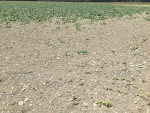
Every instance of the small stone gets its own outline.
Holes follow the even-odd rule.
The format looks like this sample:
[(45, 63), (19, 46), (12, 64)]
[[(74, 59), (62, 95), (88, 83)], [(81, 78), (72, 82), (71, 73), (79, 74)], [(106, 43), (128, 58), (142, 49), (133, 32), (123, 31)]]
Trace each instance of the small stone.
[(23, 101), (27, 102), (28, 100), (28, 98), (24, 98), (26, 99)]
[(137, 101), (135, 101), (135, 104), (137, 104)]
[(70, 99), (68, 100), (73, 101), (75, 99)]
[(33, 106), (31, 105), (33, 104), (29, 104), (29, 107)]
[(86, 105), (88, 105), (85, 101), (82, 105), (86, 107), (88, 106)]
[(18, 104), (19, 105), (21, 106), (25, 103), (23, 101), (19, 101)]
[(27, 88), (23, 88), (22, 90), (21, 88), (21, 91), (25, 91), (26, 89)]
[(94, 103), (93, 106), (94, 107), (98, 104)]
[(72, 103), (74, 104), (72, 105), (78, 105), (80, 103), (76, 101)]

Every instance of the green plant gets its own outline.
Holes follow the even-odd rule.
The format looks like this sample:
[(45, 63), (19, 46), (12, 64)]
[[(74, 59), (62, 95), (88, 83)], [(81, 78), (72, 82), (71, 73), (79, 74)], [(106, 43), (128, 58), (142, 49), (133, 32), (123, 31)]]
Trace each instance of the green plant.
[(91, 74), (91, 72), (90, 71), (86, 71), (85, 74)]
[(106, 25), (106, 22), (102, 22), (101, 25)]
[(145, 97), (141, 94), (138, 94), (136, 95), (142, 98)]
[(112, 90), (112, 88), (110, 87), (106, 87), (106, 90)]
[(71, 78), (70, 80), (67, 81), (69, 82), (73, 82)]
[(143, 19), (147, 20), (145, 21), (150, 21), (150, 17), (147, 17)]
[(79, 53), (78, 54), (82, 53), (84, 55), (88, 55), (90, 53), (84, 50), (79, 50), (75, 52)]
[(143, 83), (147, 82), (147, 80), (143, 78), (141, 79)]
[(134, 76), (131, 77), (132, 81), (136, 80), (135, 79)]
[(73, 93), (72, 98), (73, 100), (77, 99), (75, 95)]
[(137, 46), (134, 47), (130, 49), (133, 50), (139, 49), (139, 47)]
[(56, 27), (56, 29), (60, 29), (60, 27)]
[(126, 80), (124, 78), (120, 78), (121, 81)]
[(35, 87), (33, 85), (32, 89), (35, 90)]
[(144, 40), (143, 38), (141, 42), (144, 42), (148, 40), (150, 38), (145, 38)]
[(100, 58), (96, 59), (98, 61), (101, 59), (98, 59)]
[(123, 64), (126, 64), (126, 62), (123, 62)]
[(81, 23), (75, 23), (76, 28), (77, 30), (81, 30), (80, 25), (81, 27)]
[(115, 53), (115, 51), (116, 50), (112, 49), (112, 53)]
[(107, 101), (103, 100), (100, 102), (104, 103), (102, 104), (108, 107), (112, 107), (112, 104)]
[(86, 41), (87, 40), (91, 39), (89, 37), (85, 37)]
[(66, 43), (60, 39), (61, 38), (57, 38), (60, 44), (61, 43)]
[(127, 94), (126, 90), (124, 93), (125, 94)]
[(127, 71), (127, 68), (122, 68), (123, 71)]
[(141, 73), (141, 70), (138, 68), (135, 69), (140, 73)]
[(117, 92), (120, 93), (122, 93), (122, 91), (117, 88)]
[(131, 80), (129, 79), (127, 79), (127, 82), (131, 82)]
[(114, 77), (113, 80), (119, 80), (119, 78), (118, 77)]
[(99, 107), (101, 107), (101, 103), (102, 104), (108, 107), (108, 108), (113, 106), (112, 105), (112, 104), (107, 101), (103, 100), (99, 102), (97, 102), (95, 103), (99, 105)]

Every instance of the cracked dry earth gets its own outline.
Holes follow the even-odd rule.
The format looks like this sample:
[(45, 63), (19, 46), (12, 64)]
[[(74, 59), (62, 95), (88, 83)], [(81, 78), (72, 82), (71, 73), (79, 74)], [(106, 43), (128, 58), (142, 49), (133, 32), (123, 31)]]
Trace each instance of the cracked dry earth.
[[(36, 23), (32, 22), (28, 24), (22, 25), (18, 22), (11, 22), (11, 28), (5, 28), (6, 24), (1, 24), (0, 31), (0, 113), (126, 113), (150, 113), (150, 34), (150, 22), (144, 19), (145, 16), (149, 16), (144, 13), (139, 15), (134, 15), (132, 18), (124, 17), (120, 19), (115, 19), (115, 18), (102, 21), (98, 21), (91, 23), (90, 20), (79, 20), (78, 23), (81, 23), (80, 29), (76, 29), (75, 23), (59, 24), (53, 19), (52, 23), (42, 22), (44, 23)], [(96, 102), (100, 102), (103, 100), (112, 105), (108, 106), (102, 103), (100, 107)], [(79, 50), (84, 50), (83, 53), (79, 53)], [(88, 52), (85, 55), (84, 52)]]

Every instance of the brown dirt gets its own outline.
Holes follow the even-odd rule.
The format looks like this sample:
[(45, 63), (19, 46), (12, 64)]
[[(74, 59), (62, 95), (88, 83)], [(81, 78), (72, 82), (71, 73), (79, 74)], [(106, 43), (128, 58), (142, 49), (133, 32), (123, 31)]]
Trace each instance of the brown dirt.
[[(81, 20), (77, 22), (83, 24), (80, 26), (81, 30), (76, 29), (75, 23), (61, 24), (56, 24), (56, 20), (53, 19), (52, 23), (40, 23), (40, 24), (32, 22), (30, 24), (22, 25), (18, 22), (11, 22), (11, 28), (5, 28), (6, 24), (1, 24), (0, 31), (0, 79), (1, 77), (0, 86), (0, 112), (3, 113), (75, 113), (141, 113), (150, 113), (150, 106), (147, 105), (150, 100), (150, 39), (142, 43), (140, 42), (144, 39), (150, 38), (150, 22), (145, 20), (144, 17), (149, 16), (144, 14), (132, 16), (137, 18), (134, 18), (125, 17), (120, 19), (111, 19), (91, 23), (90, 20)], [(112, 107), (107, 108), (104, 104), (100, 107), (94, 103), (102, 100), (105, 100), (111, 103)], [(79, 50), (84, 50), (90, 53), (86, 55), (76, 53)], [(123, 92), (121, 93), (117, 93), (117, 88)], [(131, 50), (138, 45), (139, 49)], [(72, 95), (76, 95), (76, 99), (72, 99)], [(143, 84), (142, 79), (148, 80)], [(107, 87), (111, 87), (112, 90), (107, 90)], [(119, 80), (113, 80), (117, 76)], [(120, 80), (122, 77), (126, 80)], [(133, 76), (135, 80), (132, 80)]]

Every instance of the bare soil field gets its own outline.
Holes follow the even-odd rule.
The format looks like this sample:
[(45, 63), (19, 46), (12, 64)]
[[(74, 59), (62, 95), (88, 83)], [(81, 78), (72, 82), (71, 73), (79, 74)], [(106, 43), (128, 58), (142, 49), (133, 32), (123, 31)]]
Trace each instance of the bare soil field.
[(22, 25), (18, 22), (11, 22), (9, 26), (1, 23), (0, 32), (0, 113), (150, 113), (150, 21), (143, 18), (150, 16), (150, 14), (143, 13), (129, 17), (124, 17), (120, 19), (114, 18), (101, 21), (80, 20), (76, 23), (65, 23), (67, 24), (58, 23), (55, 19), (50, 23), (47, 22), (39, 23), (32, 22), (28, 24)]

